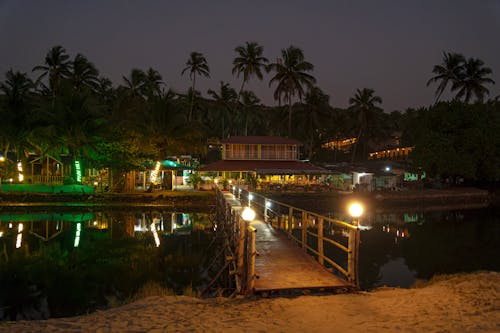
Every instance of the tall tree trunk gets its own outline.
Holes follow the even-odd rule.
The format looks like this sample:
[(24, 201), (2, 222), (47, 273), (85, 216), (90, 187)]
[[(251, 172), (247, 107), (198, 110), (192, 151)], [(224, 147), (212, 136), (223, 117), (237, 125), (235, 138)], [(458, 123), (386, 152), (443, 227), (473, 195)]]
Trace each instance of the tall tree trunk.
[(289, 117), (288, 122), (288, 137), (291, 138), (292, 136), (292, 107), (291, 98), (291, 94), (290, 94), (286, 97), (288, 97)]
[(248, 134), (248, 110), (243, 111), (245, 112), (245, 121), (244, 136), (247, 136)]
[(362, 127), (360, 126), (356, 140), (356, 143), (355, 141), (351, 157), (351, 163), (353, 163), (355, 158), (356, 152), (357, 149), (356, 149), (360, 139), (362, 132)]
[(191, 92), (192, 96), (191, 97), (191, 102), (190, 109), (188, 115), (188, 122), (191, 122), (193, 110), (194, 105), (195, 89), (194, 91), (195, 87), (196, 75), (193, 75), (192, 91)]
[(238, 94), (237, 101), (239, 102), (241, 95), (242, 94), (245, 82), (245, 80), (243, 80), (243, 81)]

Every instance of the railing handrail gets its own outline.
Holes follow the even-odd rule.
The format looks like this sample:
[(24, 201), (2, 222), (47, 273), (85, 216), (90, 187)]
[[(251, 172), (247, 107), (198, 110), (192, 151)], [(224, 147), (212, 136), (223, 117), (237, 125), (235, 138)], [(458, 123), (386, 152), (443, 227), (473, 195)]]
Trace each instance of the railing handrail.
[[(273, 203), (290, 208), (291, 208), (295, 211), (305, 212), (309, 215), (311, 215), (324, 218), (327, 221), (338, 225), (344, 227), (351, 229), (358, 230), (358, 226), (336, 219), (314, 212), (288, 204), (272, 199), (266, 197), (258, 193), (247, 191), (249, 190), (242, 189), (242, 191), (244, 191), (253, 195), (262, 198), (267, 201)], [(240, 189), (239, 187), (233, 186), (234, 187), (238, 189)]]
[(237, 291), (241, 293), (245, 293), (253, 291), (255, 280), (255, 258), (256, 254), (255, 243), (255, 234), (256, 230), (241, 218), (241, 208), (240, 201), (231, 202), (227, 201), (221, 189), (216, 185), (215, 187), (216, 191), (217, 209), (224, 207), (223, 212), (225, 218), (220, 220), (225, 220), (229, 217), (231, 225), (229, 238), (232, 247), (237, 254), (236, 267), (235, 273), (236, 277), (235, 282)]
[[(281, 211), (271, 209), (270, 207), (266, 206), (266, 202), (270, 202), (278, 207), (288, 209), (288, 216), (282, 213), (278, 220), (278, 229), (283, 231), (293, 240), (300, 244), (304, 251), (309, 251), (317, 256), (316, 260), (322, 265), (326, 262), (346, 277), (349, 281), (358, 284), (358, 271), (357, 267), (358, 263), (359, 241), (359, 230), (358, 226), (349, 223), (300, 208), (272, 199), (266, 197), (260, 194), (243, 189), (232, 185), (233, 195), (237, 191), (240, 202), (245, 202), (241, 195), (246, 196), (248, 205), (249, 195), (250, 193), (253, 197), (250, 204), (260, 207), (263, 211), (264, 219), (267, 220), (267, 209), (280, 215)], [(347, 246), (327, 237), (323, 236), (323, 228), (324, 222), (330, 223), (338, 227), (347, 229), (348, 233), (347, 240), (348, 238)], [(331, 258), (325, 255), (323, 248), (324, 242), (330, 243), (339, 249), (347, 255), (347, 268), (342, 267)], [(298, 238), (292, 232), (293, 217), (295, 213), (299, 213), (301, 222), (302, 236)], [(318, 221), (318, 234), (311, 232), (307, 230), (310, 217)], [(317, 240), (318, 250), (309, 246), (307, 238), (308, 234)], [(282, 230), (280, 221), (283, 216), (288, 223), (288, 228)], [(260, 201), (255, 199), (260, 198)]]

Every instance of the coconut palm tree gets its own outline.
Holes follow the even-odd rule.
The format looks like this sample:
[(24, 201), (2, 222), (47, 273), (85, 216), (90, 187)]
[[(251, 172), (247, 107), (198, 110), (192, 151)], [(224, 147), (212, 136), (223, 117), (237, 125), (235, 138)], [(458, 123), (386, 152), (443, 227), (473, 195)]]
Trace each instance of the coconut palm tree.
[(135, 97), (142, 96), (141, 92), (142, 93), (145, 82), (145, 78), (146, 74), (142, 70), (134, 68), (132, 69), (129, 77), (122, 76), (125, 83), (124, 89), (129, 97)]
[(233, 64), (232, 75), (236, 74), (238, 78), (243, 73), (243, 78), (241, 86), (238, 95), (238, 100), (242, 93), (244, 88), (245, 83), (249, 81), (252, 76), (256, 76), (260, 80), (264, 79), (263, 78), (262, 70), (266, 68), (265, 67), (268, 62), (268, 59), (262, 56), (263, 52), (263, 47), (255, 42), (246, 42), (245, 46), (239, 46), (235, 48), (235, 52), (239, 55), (233, 60)]
[(6, 78), (4, 82), (0, 83), (0, 90), (6, 97), (0, 100), (4, 102), (0, 107), (0, 119), (3, 119), (0, 123), (0, 139), (4, 156), (13, 147), (19, 158), (29, 151), (28, 137), (31, 133), (30, 109), (31, 111), (30, 102), (34, 88), (34, 84), (28, 77), (26, 73), (14, 72), (11, 68), (6, 74)]
[(18, 71), (14, 72), (11, 68), (6, 74), (6, 78), (4, 82), (0, 84), (0, 90), (5, 94), (8, 105), (14, 106), (18, 106), (23, 105), (32, 94), (34, 88), (34, 84), (30, 78), (29, 79), (26, 73), (22, 73)]
[(255, 123), (256, 117), (256, 109), (260, 102), (260, 99), (251, 91), (242, 91), (240, 93), (242, 101), (241, 100), (242, 106), (240, 117), (244, 124), (243, 129), (243, 135), (246, 136), (248, 135), (248, 131), (249, 125)]
[(351, 162), (353, 162), (356, 155), (357, 147), (361, 139), (363, 141), (363, 145), (366, 151), (366, 138), (369, 136), (367, 132), (371, 126), (373, 128), (376, 121), (377, 114), (383, 111), (376, 105), (382, 103), (382, 98), (375, 95), (375, 91), (372, 89), (364, 88), (361, 90), (358, 88), (355, 95), (349, 99), (350, 109), (357, 112), (358, 124), (358, 132), (351, 157)]
[(459, 75), (458, 80), (453, 83), (452, 91), (458, 90), (455, 98), (459, 100), (463, 98), (464, 102), (469, 103), (472, 97), (475, 96), (478, 102), (482, 102), (487, 95), (489, 95), (489, 90), (484, 86), (487, 84), (493, 84), (496, 82), (488, 77), (492, 72), (491, 68), (484, 67), (484, 63), (481, 59), (469, 58), (463, 66), (463, 70)]
[[(181, 75), (182, 75), (189, 70), (189, 75), (192, 82), (191, 90), (195, 91), (196, 76), (199, 75), (204, 76), (210, 78), (210, 71), (206, 59), (202, 53), (196, 52), (191, 52), (189, 59), (186, 63), (186, 67), (182, 70)], [(188, 115), (188, 121), (191, 121), (194, 103), (194, 98), (195, 94), (192, 94), (191, 106)]]
[(99, 84), (99, 72), (94, 65), (82, 54), (78, 53), (70, 65), (70, 69), (69, 78), (74, 88), (80, 91), (83, 87), (87, 87), (95, 91)]
[(443, 57), (442, 64), (435, 65), (432, 72), (436, 75), (427, 81), (427, 86), (433, 83), (439, 83), (435, 93), (436, 97), (435, 103), (437, 103), (449, 83), (453, 85), (458, 81), (460, 77), (464, 67), (465, 59), (463, 55), (456, 53), (449, 53), (443, 52)]
[(297, 132), (299, 133), (301, 141), (305, 143), (306, 150), (308, 159), (312, 159), (314, 149), (321, 139), (327, 132), (326, 126), (328, 126), (331, 108), (329, 104), (329, 96), (322, 91), (319, 87), (314, 87), (306, 93), (304, 100), (305, 103), (299, 106), (297, 116), (300, 126), (297, 126)]
[(295, 95), (301, 100), (305, 93), (305, 88), (310, 89), (316, 81), (314, 77), (306, 72), (313, 71), (314, 67), (311, 63), (305, 61), (303, 51), (295, 46), (291, 46), (286, 49), (281, 49), (281, 58), (275, 63), (270, 64), (268, 67), (269, 72), (274, 70), (275, 74), (271, 79), (269, 83), (270, 86), (275, 83), (277, 84), (274, 94), (274, 98), (280, 102), (283, 100), (288, 104), (288, 136), (292, 137), (292, 99)]
[(165, 84), (162, 79), (162, 77), (159, 72), (153, 69), (154, 68), (150, 68), (145, 72), (144, 79), (144, 83), (142, 89), (144, 94), (148, 99), (152, 99), (154, 97), (160, 97), (162, 92), (161, 87)]
[(69, 56), (66, 51), (62, 46), (53, 46), (49, 51), (46, 56), (44, 65), (35, 66), (32, 71), (40, 71), (42, 72), (36, 81), (37, 84), (41, 84), (41, 80), (48, 75), (49, 81), (49, 89), (54, 98), (57, 94), (61, 80), (66, 79), (70, 74), (70, 65)]
[(98, 79), (98, 83), (95, 91), (96, 91), (97, 95), (101, 98), (101, 100), (108, 104), (112, 103), (111, 102), (115, 97), (115, 92), (113, 88), (112, 81), (109, 79), (105, 77), (99, 77)]
[(220, 113), (218, 117), (221, 121), (221, 130), (222, 138), (226, 137), (226, 134), (231, 134), (225, 129), (230, 127), (231, 119), (231, 113), (237, 100), (237, 94), (235, 90), (227, 83), (220, 81), (220, 86), (218, 92), (210, 89), (207, 92), (215, 101), (219, 106), (219, 111)]

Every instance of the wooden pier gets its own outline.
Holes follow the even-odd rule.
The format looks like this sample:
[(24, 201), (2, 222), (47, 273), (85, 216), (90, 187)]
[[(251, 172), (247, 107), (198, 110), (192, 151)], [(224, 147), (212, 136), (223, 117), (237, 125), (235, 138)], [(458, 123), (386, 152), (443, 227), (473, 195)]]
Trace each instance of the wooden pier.
[(253, 290), (257, 293), (269, 293), (298, 290), (332, 291), (337, 292), (344, 292), (353, 289), (353, 285), (335, 275), (330, 271), (321, 265), (284, 235), (280, 233), (268, 224), (260, 220), (255, 220), (250, 225), (256, 229), (256, 244), (257, 256), (255, 259), (255, 271), (256, 277)]
[[(233, 188), (233, 192), (225, 192), (218, 190), (217, 201), (218, 221), (228, 239), (225, 244), (229, 250), (225, 267), (233, 267), (228, 273), (235, 278), (236, 293), (281, 294), (300, 292), (304, 293), (325, 291), (337, 293), (348, 292), (357, 289), (357, 257), (359, 237), (359, 231), (356, 226), (342, 221), (336, 220), (281, 203), (247, 191)], [(250, 221), (244, 221), (244, 207), (251, 207), (258, 215)], [(345, 258), (331, 257), (332, 249)]]

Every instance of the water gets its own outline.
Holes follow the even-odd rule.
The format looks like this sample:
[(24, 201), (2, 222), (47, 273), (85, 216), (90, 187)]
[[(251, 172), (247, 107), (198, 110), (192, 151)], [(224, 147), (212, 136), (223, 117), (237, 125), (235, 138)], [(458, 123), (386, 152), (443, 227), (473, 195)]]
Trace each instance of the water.
[(359, 260), (359, 275), (361, 288), (367, 290), (382, 286), (409, 287), (419, 280), (427, 280), (437, 274), (449, 274), (482, 270), (500, 271), (500, 214), (498, 208), (491, 207), (487, 208), (464, 210), (459, 209), (449, 210), (438, 210), (427, 212), (380, 212), (369, 214), (359, 222), (362, 227)]
[(204, 270), (214, 257), (215, 248), (212, 242), (212, 225), (209, 213), (172, 212), (153, 207), (120, 208), (63, 207), (53, 208), (27, 207), (11, 209), (5, 207), (0, 209), (0, 319), (30, 319), (76, 315), (123, 302), (144, 290), (145, 285), (152, 289), (162, 288), (176, 294), (190, 292), (194, 294), (210, 281)]
[[(118, 208), (67, 207), (43, 208), (30, 206), (14, 209), (4, 207), (0, 209), (0, 320), (21, 315), (44, 316), (43, 309), (47, 309), (50, 316), (66, 316), (89, 312), (130, 298), (147, 283), (153, 282), (176, 293), (203, 288), (209, 281), (204, 270), (215, 255), (215, 247), (211, 246), (213, 226), (207, 213), (171, 212), (156, 207)], [(359, 260), (359, 275), (361, 289), (368, 290), (384, 285), (389, 286), (409, 287), (417, 281), (430, 279), (433, 275), (486, 270), (500, 271), (500, 211), (494, 207), (476, 209), (447, 209), (422, 212), (402, 209), (367, 213), (359, 222), (362, 227)]]

